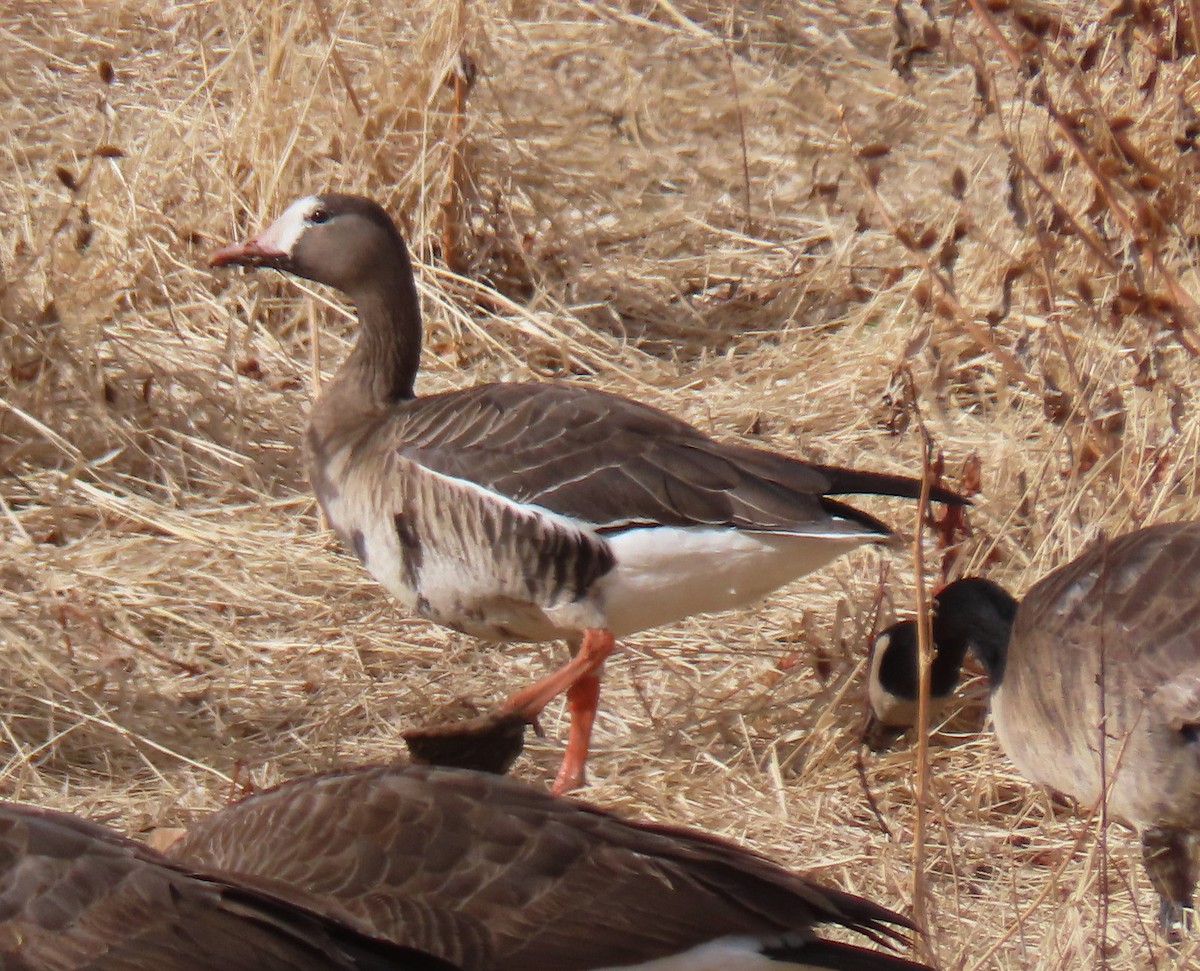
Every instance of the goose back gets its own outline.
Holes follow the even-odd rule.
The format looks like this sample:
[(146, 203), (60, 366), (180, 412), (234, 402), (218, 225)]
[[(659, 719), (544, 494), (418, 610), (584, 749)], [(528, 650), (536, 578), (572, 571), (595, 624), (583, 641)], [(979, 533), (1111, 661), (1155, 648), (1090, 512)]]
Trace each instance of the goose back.
[(1099, 801), (1102, 785), (1109, 785), (1109, 810), (1135, 824), (1196, 828), (1200, 819), (1200, 523), (1170, 523), (1138, 530), (1108, 542), (1096, 543), (1079, 558), (1051, 573), (1029, 589), (1016, 614), (1003, 679), (993, 687), (992, 711), (998, 737), (1012, 760), (1028, 778), (1070, 794), (1087, 806)]
[(886, 953), (815, 940), (814, 928), (821, 923), (841, 924), (875, 939), (898, 939), (908, 920), (868, 901), (821, 886), (721, 840), (670, 827), (627, 823), (599, 810), (548, 795), (513, 780), (451, 769), (376, 767), (307, 778), (261, 793), (201, 821), (172, 851), (177, 860), (293, 884), (356, 915), (370, 931), (432, 952), (467, 969), (567, 971), (636, 965), (721, 941), (768, 937), (794, 952), (793, 964), (825, 955), (825, 968), (914, 968), (918, 966)]
[(455, 971), (447, 962), (360, 933), (344, 923), (228, 879), (182, 868), (147, 848), (78, 817), (25, 806), (0, 803), (0, 966), (15, 971), (172, 971), (290, 971)]

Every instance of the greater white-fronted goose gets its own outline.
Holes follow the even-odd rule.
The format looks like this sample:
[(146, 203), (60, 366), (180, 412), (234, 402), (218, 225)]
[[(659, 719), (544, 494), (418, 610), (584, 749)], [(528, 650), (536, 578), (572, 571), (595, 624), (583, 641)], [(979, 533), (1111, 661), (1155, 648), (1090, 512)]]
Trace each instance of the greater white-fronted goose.
[[(494, 715), (459, 727), (461, 737), (532, 720), (552, 698), (566, 689), (572, 720), (567, 752), (555, 786), (560, 791), (581, 783), (599, 690), (599, 672), (617, 637), (701, 613), (743, 606), (863, 543), (887, 541), (891, 531), (872, 516), (829, 497), (860, 492), (915, 498), (920, 484), (910, 478), (811, 465), (777, 453), (714, 441), (693, 427), (650, 407), (588, 387), (506, 382), (418, 398), (414, 391), (422, 338), (419, 304), (407, 249), (393, 222), (379, 205), (359, 196), (327, 194), (300, 198), (259, 236), (214, 253), (211, 266), (269, 267), (332, 286), (355, 303), (361, 325), (356, 345), (313, 408), (308, 436), (311, 482), (332, 526), (370, 571), (406, 608), (441, 624), (493, 641), (539, 641), (566, 638), (576, 656), (566, 667), (509, 699)], [(939, 488), (934, 497), (949, 503), (963, 500)]]
[[(318, 912), (226, 876), (202, 873), (183, 866), (105, 828), (68, 814), (11, 804), (0, 804), (0, 969), (14, 971), (455, 971), (447, 961), (362, 932), (330, 915), (327, 901)], [(303, 898), (301, 892), (287, 891), (292, 898)]]
[[(1033, 585), (1019, 604), (998, 585), (978, 578), (956, 581), (937, 594), (932, 630), (943, 687), (957, 672), (970, 645), (990, 678), (992, 719), (1000, 744), (1019, 770), (1030, 779), (1073, 797), (1086, 807), (1097, 805), (1106, 789), (1108, 812), (1132, 824), (1140, 833), (1146, 870), (1161, 899), (1160, 922), (1174, 928), (1192, 902), (1197, 875), (1192, 843), (1200, 832), (1200, 522), (1155, 525), (1094, 546)], [(873, 670), (872, 697), (915, 697), (916, 639), (914, 621), (904, 621), (885, 632), (881, 644), (887, 654)], [(899, 726), (898, 708), (887, 719)]]
[(467, 971), (594, 971), (605, 967), (685, 971), (807, 968), (912, 971), (922, 967), (891, 953), (817, 938), (818, 925), (843, 925), (878, 942), (903, 940), (900, 928), (912, 928), (908, 919), (860, 898), (819, 885), (756, 854), (713, 837), (673, 827), (626, 822), (600, 810), (538, 790), (515, 780), (458, 769), (409, 766), (364, 768), (304, 778), (248, 798), (199, 821), (170, 852), (188, 866), (227, 870), (242, 878), (285, 883), (356, 917), (362, 931), (437, 955)]

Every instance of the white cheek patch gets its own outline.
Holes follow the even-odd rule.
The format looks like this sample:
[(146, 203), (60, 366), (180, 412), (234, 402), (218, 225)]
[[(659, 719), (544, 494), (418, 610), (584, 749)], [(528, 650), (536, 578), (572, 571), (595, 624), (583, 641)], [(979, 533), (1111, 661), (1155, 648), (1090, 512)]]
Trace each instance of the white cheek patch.
[(321, 205), (320, 199), (313, 194), (299, 199), (292, 203), (277, 220), (258, 236), (257, 241), (262, 248), (291, 256), (298, 240), (308, 226), (308, 219)]

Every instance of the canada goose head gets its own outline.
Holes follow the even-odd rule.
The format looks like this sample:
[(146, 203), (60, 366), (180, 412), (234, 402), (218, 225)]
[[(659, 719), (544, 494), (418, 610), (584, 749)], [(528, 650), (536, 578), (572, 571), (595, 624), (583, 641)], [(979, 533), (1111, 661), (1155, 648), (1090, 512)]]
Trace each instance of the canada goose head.
[[(929, 695), (932, 715), (941, 709), (956, 689), (966, 651), (971, 647), (983, 665), (994, 689), (1003, 678), (1008, 642), (1018, 603), (999, 585), (982, 577), (963, 578), (946, 586), (933, 601), (932, 640)], [(879, 750), (916, 723), (919, 688), (917, 623), (907, 619), (892, 625), (879, 634), (872, 646), (867, 686), (871, 710), (865, 740), (872, 749)]]
[[(916, 622), (909, 620), (894, 624), (877, 635), (871, 646), (868, 679), (869, 715), (863, 739), (872, 751), (881, 751), (918, 722), (918, 631)], [(958, 667), (949, 662), (948, 652), (934, 653), (931, 665), (929, 696), (931, 717), (938, 713), (952, 694), (958, 679)]]

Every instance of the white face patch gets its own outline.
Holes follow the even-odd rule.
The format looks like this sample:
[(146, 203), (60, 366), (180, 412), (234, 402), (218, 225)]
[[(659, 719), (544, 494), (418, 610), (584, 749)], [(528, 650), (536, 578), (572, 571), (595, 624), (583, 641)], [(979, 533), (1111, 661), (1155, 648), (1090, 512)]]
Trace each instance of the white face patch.
[(257, 241), (262, 248), (292, 256), (295, 245), (309, 225), (309, 217), (322, 205), (320, 200), (315, 194), (297, 199), (262, 233), (257, 237)]

